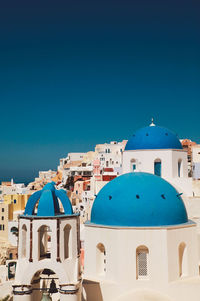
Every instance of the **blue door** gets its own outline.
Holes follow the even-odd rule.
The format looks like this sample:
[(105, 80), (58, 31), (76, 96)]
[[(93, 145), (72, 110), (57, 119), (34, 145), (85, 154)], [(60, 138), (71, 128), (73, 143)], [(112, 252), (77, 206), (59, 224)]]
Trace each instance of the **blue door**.
[(158, 176), (161, 176), (161, 162), (160, 161), (158, 162), (154, 162), (154, 174)]

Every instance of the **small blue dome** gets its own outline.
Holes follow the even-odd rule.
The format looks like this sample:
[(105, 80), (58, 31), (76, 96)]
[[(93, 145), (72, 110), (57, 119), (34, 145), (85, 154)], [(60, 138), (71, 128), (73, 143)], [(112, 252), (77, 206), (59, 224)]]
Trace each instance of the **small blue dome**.
[(139, 172), (125, 174), (116, 178), (103, 187), (97, 196), (92, 207), (91, 218), (91, 223), (102, 225), (129, 227), (140, 227), (163, 226), (182, 224), (188, 222), (187, 213), (182, 199), (174, 187), (163, 179), (152, 174)]
[(128, 141), (125, 148), (125, 152), (127, 150), (158, 149), (182, 149), (182, 146), (178, 138), (174, 133), (163, 127), (157, 126), (153, 125), (155, 126), (148, 126), (140, 129), (136, 131), (133, 135)]
[[(55, 184), (56, 183), (52, 182), (45, 185), (42, 190), (36, 192), (32, 194), (28, 200), (25, 210), (24, 215), (27, 216), (27, 215), (42, 216), (46, 217), (49, 216), (65, 215), (69, 215), (73, 214), (71, 203), (65, 191), (63, 190), (57, 190), (54, 186)], [(62, 212), (61, 213), (58, 198), (61, 202), (63, 207), (64, 212)], [(35, 205), (38, 203), (38, 206)]]

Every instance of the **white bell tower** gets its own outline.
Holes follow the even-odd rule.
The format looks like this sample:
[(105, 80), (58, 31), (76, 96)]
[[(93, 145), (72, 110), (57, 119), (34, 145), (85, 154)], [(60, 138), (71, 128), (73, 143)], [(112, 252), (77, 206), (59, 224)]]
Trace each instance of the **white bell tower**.
[(56, 190), (53, 182), (48, 184), (40, 191), (35, 192), (29, 199), (25, 209), (25, 214), (19, 217), (19, 222), (18, 260), (15, 281), (13, 287), (14, 301), (37, 301), (44, 300), (77, 301), (81, 301), (81, 287), (82, 283), (80, 265), (80, 243), (79, 216), (73, 213), (71, 204), (64, 190)]

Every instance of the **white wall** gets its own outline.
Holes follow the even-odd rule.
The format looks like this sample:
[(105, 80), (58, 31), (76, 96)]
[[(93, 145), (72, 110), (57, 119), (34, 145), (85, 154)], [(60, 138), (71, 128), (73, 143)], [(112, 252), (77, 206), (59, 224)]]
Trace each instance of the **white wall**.
[[(149, 290), (165, 294), (171, 284), (175, 280), (182, 280), (183, 278), (179, 277), (179, 257), (178, 246), (183, 240), (186, 244), (187, 248), (188, 272), (188, 277), (198, 277), (198, 264), (197, 247), (196, 224), (191, 225), (184, 225), (175, 227), (159, 228), (125, 228), (97, 227), (90, 225), (85, 225), (85, 272), (84, 277), (86, 281), (85, 290), (86, 288), (87, 301), (93, 300), (94, 301), (108, 301), (115, 300), (120, 296), (126, 295), (130, 291), (144, 290)], [(136, 279), (136, 248), (141, 245), (145, 245), (149, 250), (149, 275), (148, 279)], [(105, 275), (98, 275), (96, 268), (96, 247), (98, 243), (104, 244), (106, 252), (106, 271)], [(89, 297), (91, 289), (93, 297)], [(92, 281), (90, 286), (87, 280)], [(132, 299), (123, 299), (127, 301)]]
[[(57, 260), (57, 218), (49, 218), (43, 219), (37, 218), (33, 219), (32, 224), (32, 231), (33, 235), (32, 242), (32, 253), (33, 261), (31, 262), (29, 261), (30, 253), (30, 218), (20, 218), (19, 223), (19, 245), (18, 252), (19, 256), (16, 273), (15, 284), (30, 284), (33, 277), (36, 272), (47, 268), (52, 270), (58, 275), (60, 284), (64, 284), (71, 283), (69, 284), (77, 283), (79, 278), (81, 277), (80, 273), (79, 250), (79, 227), (78, 216), (73, 216), (69, 217), (59, 218), (60, 226), (60, 261)], [(50, 233), (51, 237), (51, 258), (39, 259), (38, 230), (42, 225), (50, 226), (51, 231)], [(66, 224), (71, 226), (71, 237), (69, 247), (70, 251), (70, 255), (66, 260), (64, 257), (64, 234), (63, 230)], [(26, 258), (22, 258), (22, 228), (25, 223), (27, 228), (26, 249)]]
[(123, 156), (123, 173), (127, 173), (132, 171), (131, 160), (135, 158), (137, 165), (137, 171), (144, 172), (146, 172), (154, 174), (154, 162), (156, 159), (160, 159), (162, 163), (162, 167), (161, 176), (164, 178), (171, 178), (178, 177), (178, 160), (180, 159), (182, 160), (183, 168), (183, 172), (182, 177), (188, 177), (187, 172), (187, 152), (183, 150), (169, 150), (165, 149), (167, 150), (142, 150), (128, 151), (124, 151)]

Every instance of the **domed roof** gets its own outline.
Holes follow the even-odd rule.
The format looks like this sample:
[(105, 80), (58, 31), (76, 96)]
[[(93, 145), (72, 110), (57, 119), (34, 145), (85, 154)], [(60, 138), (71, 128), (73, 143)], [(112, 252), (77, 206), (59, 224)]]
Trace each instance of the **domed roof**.
[[(32, 194), (28, 200), (25, 210), (24, 214), (25, 216), (29, 215), (40, 216), (54, 216), (61, 215), (66, 214), (64, 215), (69, 215), (73, 214), (71, 203), (67, 195), (65, 190), (57, 190), (54, 186), (55, 184), (56, 183), (52, 182), (45, 185), (42, 190), (36, 192)], [(61, 201), (63, 208), (64, 212), (61, 212), (58, 199)], [(38, 206), (36, 206), (37, 204), (38, 202)]]
[(139, 227), (158, 226), (164, 226), (181, 224), (189, 222), (188, 221), (187, 213), (182, 199), (179, 194), (173, 186), (163, 179), (152, 174), (139, 172), (125, 174), (116, 178), (103, 187), (97, 196), (92, 207), (91, 218), (91, 223), (102, 225), (117, 226)]
[(182, 146), (177, 136), (172, 132), (164, 127), (156, 126), (154, 124), (151, 124), (151, 125), (140, 129), (136, 131), (133, 135), (128, 141), (126, 145), (125, 150), (133, 150), (152, 149), (182, 149)]

